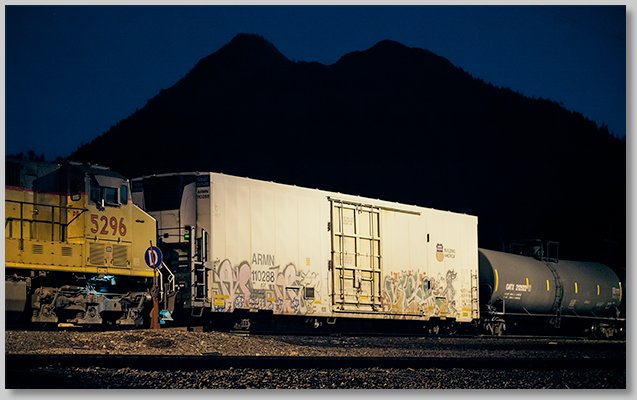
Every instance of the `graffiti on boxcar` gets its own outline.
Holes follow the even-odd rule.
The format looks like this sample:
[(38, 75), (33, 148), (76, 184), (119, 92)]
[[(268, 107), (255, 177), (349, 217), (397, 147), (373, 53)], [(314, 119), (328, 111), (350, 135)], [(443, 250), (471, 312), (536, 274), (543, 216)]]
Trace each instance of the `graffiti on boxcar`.
[(385, 276), (381, 294), (383, 312), (403, 314), (420, 314), (424, 312), (428, 315), (441, 316), (452, 315), (456, 314), (455, 303), (455, 296), (456, 292), (453, 286), (458, 274), (452, 270), (448, 270), (445, 276), (441, 274), (434, 278), (423, 272), (411, 270), (403, 270), (399, 272), (393, 272)]
[(220, 263), (213, 273), (213, 310), (219, 312), (231, 312), (235, 309), (249, 309), (272, 310), (274, 314), (311, 314), (316, 311), (315, 304), (320, 304), (321, 282), (317, 273), (298, 269), (294, 263), (289, 263), (283, 267), (273, 266), (251, 265), (247, 260), (234, 265), (227, 259)]

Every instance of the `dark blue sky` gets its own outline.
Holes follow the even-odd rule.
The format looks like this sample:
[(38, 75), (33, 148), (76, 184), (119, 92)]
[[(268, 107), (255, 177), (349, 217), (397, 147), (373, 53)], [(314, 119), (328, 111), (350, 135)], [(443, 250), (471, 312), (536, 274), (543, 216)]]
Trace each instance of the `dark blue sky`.
[(186, 74), (201, 58), (217, 50), (241, 32), (261, 34), (290, 59), (332, 64), (348, 52), (367, 49), (382, 39), (392, 39), (411, 47), (424, 48), (444, 57), (471, 74), (499, 86), (509, 87), (526, 95), (551, 99), (609, 128), (616, 136), (625, 137), (626, 131), (626, 6), (550, 6), (510, 6), (266, 6), (183, 6), (104, 7), (100, 6), (5, 6), (5, 58), (6, 86), (5, 155), (31, 149), (49, 159), (68, 155), (82, 142), (88, 142), (139, 108), (162, 89), (170, 87)]

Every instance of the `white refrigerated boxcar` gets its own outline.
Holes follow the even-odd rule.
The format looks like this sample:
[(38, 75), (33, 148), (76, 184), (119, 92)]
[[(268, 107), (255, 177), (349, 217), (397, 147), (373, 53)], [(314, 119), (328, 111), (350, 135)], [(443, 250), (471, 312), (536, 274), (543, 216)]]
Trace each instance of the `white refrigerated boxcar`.
[(228, 313), (240, 310), (267, 310), (275, 315), (295, 315), (320, 319), (353, 318), (419, 320), (427, 321), (433, 319), (471, 323), (479, 318), (478, 279), (477, 217), (393, 202), (215, 173), (193, 172), (155, 175), (133, 179), (133, 200), (157, 219), (159, 244), (163, 251), (168, 269), (162, 276), (174, 275), (176, 283), (172, 301), (167, 299), (164, 304), (168, 309), (174, 304), (196, 316), (212, 313)]

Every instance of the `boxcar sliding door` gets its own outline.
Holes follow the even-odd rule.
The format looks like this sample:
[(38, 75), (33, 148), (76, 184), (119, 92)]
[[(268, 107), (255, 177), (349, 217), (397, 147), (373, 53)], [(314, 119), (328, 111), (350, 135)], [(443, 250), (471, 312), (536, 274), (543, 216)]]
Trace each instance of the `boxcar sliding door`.
[(334, 311), (361, 312), (375, 312), (381, 308), (381, 276), (382, 260), (381, 249), (380, 208), (369, 205), (359, 204), (330, 198), (331, 206), (331, 218), (332, 278), (333, 285), (332, 292)]

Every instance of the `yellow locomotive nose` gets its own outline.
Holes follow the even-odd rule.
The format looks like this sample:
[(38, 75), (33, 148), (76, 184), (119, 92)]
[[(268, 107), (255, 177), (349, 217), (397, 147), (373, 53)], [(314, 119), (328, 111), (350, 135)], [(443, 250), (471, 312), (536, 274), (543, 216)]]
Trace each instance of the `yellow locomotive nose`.
[(108, 168), (71, 162), (60, 164), (7, 158), (7, 169), (12, 172), (5, 188), (6, 230), (5, 236), (7, 281), (9, 312), (38, 323), (90, 325), (109, 323), (120, 325), (143, 325), (144, 300), (153, 271), (141, 261), (148, 242), (156, 238), (155, 220), (134, 204), (131, 199), (128, 179)]

